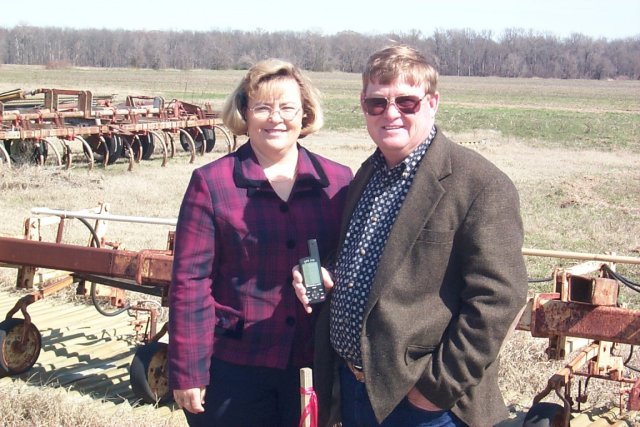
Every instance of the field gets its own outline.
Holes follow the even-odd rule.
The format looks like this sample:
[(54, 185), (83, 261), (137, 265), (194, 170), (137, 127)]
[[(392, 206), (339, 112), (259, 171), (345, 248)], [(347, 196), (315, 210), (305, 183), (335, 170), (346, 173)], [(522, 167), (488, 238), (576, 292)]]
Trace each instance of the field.
[[(511, 177), (519, 190), (525, 230), (525, 247), (594, 253), (611, 253), (637, 257), (640, 250), (640, 81), (588, 81), (444, 77), (440, 82), (441, 106), (436, 121), (445, 134), (479, 152), (495, 163)], [(23, 221), (35, 206), (72, 210), (92, 207), (101, 202), (109, 202), (113, 214), (170, 218), (176, 217), (181, 199), (192, 170), (224, 154), (224, 149), (219, 148), (190, 164), (183, 152), (162, 168), (158, 159), (140, 163), (130, 173), (123, 162), (104, 169), (97, 165), (90, 173), (85, 165), (77, 164), (69, 171), (27, 167), (18, 169), (0, 168), (0, 235), (20, 235)], [(47, 70), (41, 67), (24, 67), (1, 65), (0, 70), (0, 92), (13, 89), (58, 88), (91, 90), (94, 94), (155, 95), (196, 103), (211, 102), (218, 107), (242, 75), (242, 71), (176, 71), (79, 69)], [(326, 126), (320, 133), (301, 140), (302, 145), (356, 169), (373, 149), (358, 107), (359, 75), (344, 73), (311, 73), (310, 77), (322, 91), (326, 115)], [(545, 340), (531, 338), (519, 331), (507, 344), (503, 357), (502, 385), (508, 402), (515, 411), (529, 405), (534, 395), (543, 389), (549, 375), (558, 367), (544, 358)], [(130, 249), (163, 248), (169, 227), (111, 223), (107, 237), (122, 242)], [(548, 278), (553, 267), (574, 265), (575, 261), (526, 257), (530, 278)], [(11, 290), (15, 277), (15, 270), (0, 269), (0, 289)], [(640, 279), (640, 266), (618, 265), (618, 271), (637, 283)], [(637, 307), (640, 300), (632, 292), (624, 291), (622, 299), (625, 304)], [(86, 235), (71, 230), (66, 239), (86, 243)], [(616, 403), (616, 397), (603, 393), (599, 403)], [(48, 425), (44, 420), (27, 420), (22, 425)], [(532, 290), (546, 289), (544, 284), (534, 284)], [(97, 414), (92, 425), (102, 425)], [(22, 408), (17, 400), (13, 409)], [(50, 425), (65, 425), (59, 420)]]

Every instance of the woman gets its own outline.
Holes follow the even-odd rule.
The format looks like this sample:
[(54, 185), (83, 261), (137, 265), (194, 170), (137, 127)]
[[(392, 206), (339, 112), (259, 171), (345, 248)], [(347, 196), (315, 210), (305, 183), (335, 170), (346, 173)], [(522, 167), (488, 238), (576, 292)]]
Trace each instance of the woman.
[(312, 153), (299, 145), (297, 141), (322, 127), (322, 112), (316, 91), (298, 69), (289, 63), (272, 59), (259, 62), (250, 69), (223, 107), (223, 122), (235, 135), (248, 134), (250, 140), (236, 151), (194, 171), (182, 203), (176, 230), (173, 276), (170, 292), (169, 380), (176, 402), (182, 407), (191, 426), (297, 426), (300, 418), (299, 389), (299, 368), (311, 365), (313, 356), (312, 339), (312, 319), (298, 302), (291, 286), (291, 266), (307, 255), (307, 239), (316, 238), (321, 254), (336, 246), (340, 219), (347, 186), (353, 175), (349, 168)]

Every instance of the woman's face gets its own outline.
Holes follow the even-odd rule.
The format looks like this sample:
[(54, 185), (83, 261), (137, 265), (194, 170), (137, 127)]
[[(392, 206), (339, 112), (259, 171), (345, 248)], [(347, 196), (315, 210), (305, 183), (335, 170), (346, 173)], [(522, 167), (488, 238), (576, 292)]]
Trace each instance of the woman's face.
[(272, 158), (284, 155), (291, 150), (296, 148), (296, 144), (302, 128), (302, 120), (303, 114), (301, 93), (298, 83), (293, 79), (288, 78), (265, 83), (254, 97), (250, 97), (247, 110), (245, 115), (248, 127), (248, 134), (252, 145), (255, 150)]

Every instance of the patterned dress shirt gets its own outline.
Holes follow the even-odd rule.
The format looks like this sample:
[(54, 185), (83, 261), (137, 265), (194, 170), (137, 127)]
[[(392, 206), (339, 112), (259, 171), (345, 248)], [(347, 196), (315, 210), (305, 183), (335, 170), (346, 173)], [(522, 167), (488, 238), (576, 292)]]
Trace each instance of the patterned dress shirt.
[(360, 344), (360, 336), (363, 325), (363, 314), (371, 287), (376, 273), (378, 262), (383, 251), (389, 234), (412, 183), (419, 164), (436, 134), (435, 126), (426, 141), (422, 143), (406, 158), (392, 169), (388, 168), (382, 153), (378, 151), (373, 158), (375, 171), (367, 185), (352, 215), (341, 251), (338, 256), (334, 274), (335, 283), (330, 308), (330, 337), (332, 346), (340, 356), (358, 366), (362, 366), (362, 358)]
[(169, 326), (169, 382), (172, 389), (184, 389), (208, 385), (211, 356), (236, 364), (277, 368), (310, 366), (313, 357), (312, 340), (312, 316), (307, 315), (295, 295), (291, 282), (291, 268), (303, 257), (308, 256), (307, 239), (317, 239), (321, 256), (337, 245), (340, 221), (348, 184), (353, 177), (350, 169), (299, 147), (296, 179), (288, 201), (282, 201), (271, 187), (249, 143), (234, 152), (194, 171), (181, 205), (176, 232), (172, 281), (169, 294), (170, 317)]

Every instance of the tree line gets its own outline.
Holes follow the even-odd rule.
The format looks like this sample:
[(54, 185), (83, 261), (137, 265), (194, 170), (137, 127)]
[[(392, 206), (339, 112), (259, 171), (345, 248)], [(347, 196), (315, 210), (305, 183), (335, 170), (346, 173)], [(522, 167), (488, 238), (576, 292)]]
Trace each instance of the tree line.
[(515, 28), (506, 30), (496, 38), (491, 31), (477, 31), (466, 29), (435, 30), (430, 37), (417, 30), (401, 33), (373, 35), (346, 31), (327, 36), (317, 32), (268, 32), (259, 29), (250, 31), (233, 30), (200, 32), (188, 31), (144, 31), (17, 26), (12, 28), (0, 28), (0, 63), (56, 66), (131, 67), (161, 69), (245, 69), (258, 60), (273, 57), (289, 60), (306, 70), (360, 72), (370, 54), (381, 47), (394, 43), (406, 43), (420, 50), (431, 60), (442, 75), (560, 78), (565, 79), (602, 79), (617, 78), (640, 79), (640, 35), (623, 39), (595, 39), (577, 33), (562, 39), (551, 34)]

